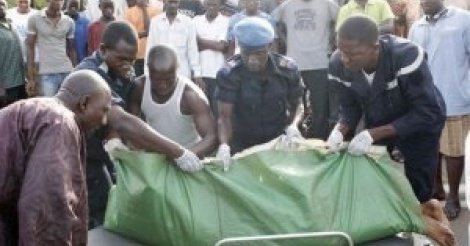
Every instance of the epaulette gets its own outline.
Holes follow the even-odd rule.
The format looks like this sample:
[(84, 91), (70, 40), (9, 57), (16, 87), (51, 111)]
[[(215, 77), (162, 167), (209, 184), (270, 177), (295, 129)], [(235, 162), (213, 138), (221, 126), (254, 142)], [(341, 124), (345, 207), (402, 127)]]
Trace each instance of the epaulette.
[(231, 73), (231, 71), (237, 67), (241, 64), (242, 64), (241, 56), (240, 55), (237, 55), (233, 56), (227, 60), (219, 71), (218, 74), (225, 76), (226, 76)]
[(229, 69), (234, 68), (241, 64), (242, 60), (240, 55), (238, 54), (233, 56), (227, 60), (226, 65)]
[(286, 56), (278, 55), (278, 63), (280, 67), (286, 68), (290, 70), (293, 69), (297, 69), (298, 67), (295, 61), (291, 58)]

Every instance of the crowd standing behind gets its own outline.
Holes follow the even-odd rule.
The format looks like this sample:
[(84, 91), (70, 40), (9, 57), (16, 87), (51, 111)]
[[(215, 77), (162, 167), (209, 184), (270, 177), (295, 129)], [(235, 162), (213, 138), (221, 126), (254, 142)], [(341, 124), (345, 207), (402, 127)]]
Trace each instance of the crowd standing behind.
[[(367, 106), (369, 93), (379, 87), (391, 91), (396, 85), (383, 82), (383, 67), (367, 66), (355, 68), (350, 73), (342, 65), (366, 52), (369, 58), (373, 52), (395, 56), (394, 50), (411, 40), (417, 45), (410, 48), (419, 64), (399, 64), (403, 70), (381, 56), (376, 58), (397, 71), (397, 75), (407, 75), (419, 68), (427, 75), (428, 63), (431, 76), (425, 82), (429, 99), (434, 84), (444, 100), (446, 121), (443, 130), (435, 128), (432, 147), (440, 158), (430, 155), (427, 163), (421, 164), (431, 169), (417, 189), (426, 192), (418, 196), (423, 203), (435, 198), (447, 201), (444, 211), (450, 220), (459, 216), (458, 190), (463, 168), (463, 140), (470, 128), (470, 58), (470, 24), (469, 3), (463, 0), (197, 0), (89, 0), (86, 5), (80, 0), (48, 0), (43, 9), (32, 9), (30, 0), (17, 0), (16, 5), (9, 9), (6, 0), (0, 0), (0, 107), (28, 97), (56, 95), (64, 79), (74, 70), (88, 69), (97, 72), (109, 85), (113, 98), (113, 106), (105, 129), (89, 138), (87, 158), (92, 168), (87, 169), (90, 204), (90, 227), (101, 225), (104, 212), (103, 198), (113, 181), (113, 168), (100, 143), (113, 132), (140, 148), (167, 153), (185, 171), (195, 171), (201, 168), (196, 156), (202, 157), (215, 153), (228, 169), (231, 154), (280, 136), (290, 140), (301, 136), (339, 142), (355, 134), (352, 129), (389, 123), (373, 117), (379, 109)], [(356, 15), (367, 16), (378, 26), (380, 33), (389, 35), (364, 49), (344, 47), (331, 56), (336, 49), (338, 32), (346, 21)], [(451, 193), (447, 196), (443, 193), (440, 164), (437, 159), (446, 161)], [(407, 167), (411, 166), (417, 153), (403, 149), (409, 142), (390, 144), (389, 149), (401, 148)], [(359, 153), (377, 140), (362, 131)], [(398, 104), (406, 104), (416, 96), (418, 103), (424, 95), (409, 89), (412, 93), (402, 100), (395, 94)], [(347, 130), (339, 129), (338, 117), (355, 118)], [(350, 104), (362, 102), (368, 117), (360, 120), (363, 114)], [(436, 166), (435, 185), (428, 184)], [(426, 113), (418, 106), (417, 120)], [(351, 81), (359, 81), (361, 88), (350, 85)], [(343, 41), (352, 41), (345, 30)], [(402, 132), (398, 131), (390, 136), (400, 136)], [(171, 123), (159, 121), (162, 116)], [(440, 138), (439, 151), (436, 141)]]

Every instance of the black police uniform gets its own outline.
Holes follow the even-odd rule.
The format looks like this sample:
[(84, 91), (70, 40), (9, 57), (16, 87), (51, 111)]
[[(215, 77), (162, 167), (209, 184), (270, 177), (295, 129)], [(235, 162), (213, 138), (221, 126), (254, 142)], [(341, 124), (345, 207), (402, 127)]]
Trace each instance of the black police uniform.
[(262, 76), (255, 75), (247, 70), (239, 54), (228, 60), (227, 64), (217, 73), (217, 80), (216, 99), (222, 102), (233, 104), (233, 117), (232, 121), (233, 131), (233, 138), (230, 144), (233, 152), (237, 152), (252, 146), (269, 141), (282, 134), (289, 123), (288, 118), (289, 114), (293, 112), (289, 105), (289, 101), (299, 100), (303, 92), (303, 84), (296, 64), (291, 59), (281, 55), (275, 54), (269, 54), (267, 70)]
[(364, 115), (366, 129), (391, 124), (395, 128), (398, 135), (395, 139), (389, 139), (379, 144), (396, 145), (405, 157), (405, 172), (419, 201), (425, 202), (432, 198), (433, 175), (438, 164), (438, 143), (445, 119), (445, 105), (442, 97), (433, 82), (424, 51), (416, 45), (406, 40), (388, 35), (379, 38), (380, 48), (379, 60), (372, 86), (368, 83), (362, 71), (352, 71), (345, 68), (341, 61), (340, 55), (338, 51), (332, 55), (329, 68), (329, 79), (336, 84), (340, 103), (340, 121), (354, 129), (360, 119)]
[[(110, 188), (112, 184), (113, 178), (110, 174), (113, 174), (113, 165), (108, 155), (103, 148), (103, 142), (107, 133), (106, 127), (102, 127), (94, 132), (92, 135), (87, 138), (87, 167), (86, 169), (87, 181), (89, 216), (89, 227), (92, 228), (103, 223), (104, 215), (106, 207), (108, 194)], [(95, 52), (92, 56), (85, 58), (74, 70), (81, 70), (86, 69), (95, 71), (107, 82), (111, 89), (112, 93), (112, 101), (113, 105), (118, 105), (126, 109), (128, 100), (135, 84), (126, 79), (120, 78), (110, 71), (100, 55), (99, 52)]]

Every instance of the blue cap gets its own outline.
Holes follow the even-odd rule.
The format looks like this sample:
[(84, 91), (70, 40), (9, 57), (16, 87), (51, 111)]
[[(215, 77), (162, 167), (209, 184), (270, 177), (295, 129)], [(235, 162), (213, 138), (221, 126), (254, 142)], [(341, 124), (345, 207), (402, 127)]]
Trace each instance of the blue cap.
[(261, 48), (271, 43), (274, 39), (275, 34), (271, 23), (264, 19), (257, 17), (247, 17), (237, 23), (234, 27), (233, 33), (240, 47), (244, 49), (253, 50)]

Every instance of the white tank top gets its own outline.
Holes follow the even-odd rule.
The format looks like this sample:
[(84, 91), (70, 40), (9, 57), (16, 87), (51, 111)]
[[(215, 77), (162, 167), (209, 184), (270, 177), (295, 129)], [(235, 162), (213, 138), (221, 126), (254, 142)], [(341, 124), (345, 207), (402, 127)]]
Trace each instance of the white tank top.
[(166, 102), (161, 104), (154, 101), (151, 94), (151, 83), (147, 75), (146, 77), (142, 101), (141, 106), (141, 110), (145, 115), (147, 123), (155, 130), (161, 134), (178, 143), (186, 148), (190, 148), (202, 139), (201, 138), (196, 129), (193, 119), (191, 115), (182, 115), (180, 104), (186, 85), (187, 85), (194, 89), (200, 89), (193, 82), (186, 78), (178, 76), (176, 83), (177, 83), (176, 87), (171, 97)]

